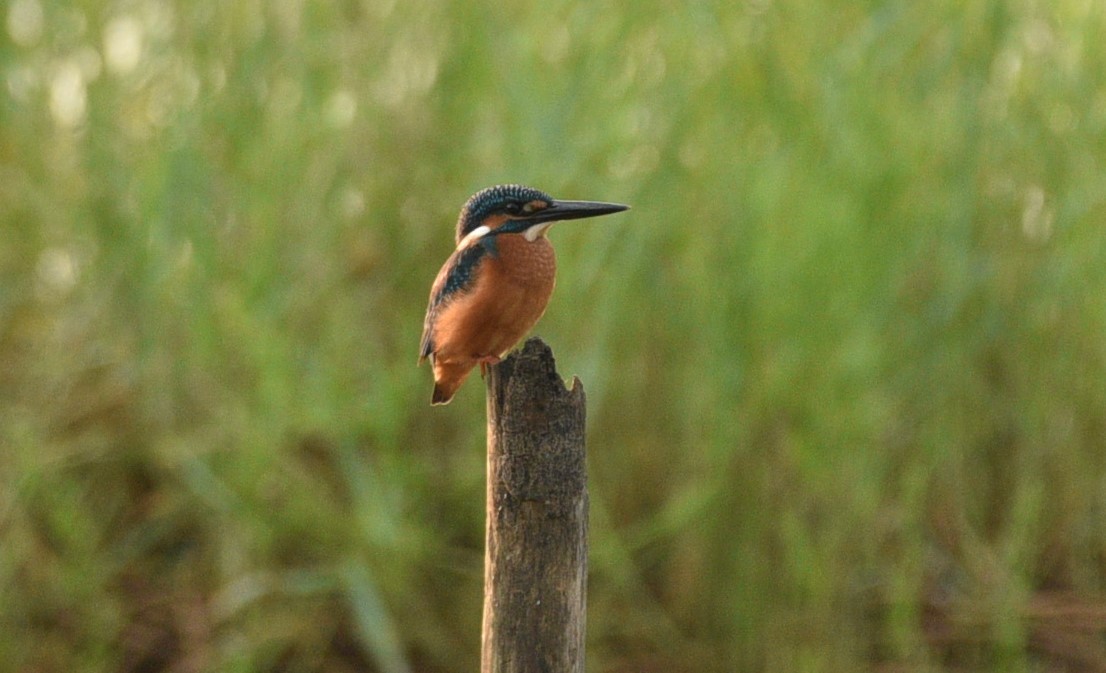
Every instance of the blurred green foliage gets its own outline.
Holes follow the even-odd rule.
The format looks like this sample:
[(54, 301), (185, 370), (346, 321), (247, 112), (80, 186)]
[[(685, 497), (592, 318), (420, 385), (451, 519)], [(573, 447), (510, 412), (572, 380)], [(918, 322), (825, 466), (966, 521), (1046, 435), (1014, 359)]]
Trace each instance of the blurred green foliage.
[(451, 248), (455, 212), (473, 190), (498, 182), (523, 181), (564, 197), (631, 202), (629, 215), (558, 226), (551, 234), (561, 259), (558, 291), (538, 331), (588, 390), (592, 510), (589, 671), (1106, 671), (1106, 10), (1082, 0), (695, 3), (354, 1), (8, 0), (0, 45), (0, 668), (5, 671), (473, 671), (478, 663), (483, 541), (483, 389), (474, 377), (449, 408), (429, 408), (430, 372), (414, 366), (428, 286)]

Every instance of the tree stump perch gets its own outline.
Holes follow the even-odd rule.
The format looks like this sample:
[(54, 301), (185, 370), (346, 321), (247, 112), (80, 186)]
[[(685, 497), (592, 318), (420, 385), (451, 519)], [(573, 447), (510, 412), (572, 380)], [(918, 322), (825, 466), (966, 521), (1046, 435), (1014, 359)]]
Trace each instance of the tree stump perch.
[(584, 673), (588, 503), (585, 460), (585, 397), (582, 384), (575, 377), (569, 390), (557, 373), (551, 349), (538, 338), (530, 338), (521, 349), (489, 369), (487, 380), (487, 506), (485, 580), (481, 673)]

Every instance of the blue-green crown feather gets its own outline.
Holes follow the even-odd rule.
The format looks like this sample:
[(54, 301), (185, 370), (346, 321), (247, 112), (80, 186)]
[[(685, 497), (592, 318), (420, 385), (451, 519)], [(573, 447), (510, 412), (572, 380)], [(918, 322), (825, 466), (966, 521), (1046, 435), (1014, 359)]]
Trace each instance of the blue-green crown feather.
[(462, 208), (457, 225), (457, 242), (474, 229), (482, 225), (489, 216), (499, 213), (510, 213), (510, 209), (537, 200), (553, 203), (553, 198), (540, 190), (516, 184), (507, 184), (486, 188), (472, 195)]

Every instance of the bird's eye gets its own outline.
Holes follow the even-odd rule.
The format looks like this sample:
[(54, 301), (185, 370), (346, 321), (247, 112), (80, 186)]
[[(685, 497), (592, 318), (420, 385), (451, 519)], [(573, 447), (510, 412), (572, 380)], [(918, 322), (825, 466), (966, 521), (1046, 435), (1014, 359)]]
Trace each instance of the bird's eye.
[(522, 211), (522, 207), (519, 203), (515, 202), (508, 202), (504, 207), (504, 209), (508, 214), (513, 215), (519, 215)]

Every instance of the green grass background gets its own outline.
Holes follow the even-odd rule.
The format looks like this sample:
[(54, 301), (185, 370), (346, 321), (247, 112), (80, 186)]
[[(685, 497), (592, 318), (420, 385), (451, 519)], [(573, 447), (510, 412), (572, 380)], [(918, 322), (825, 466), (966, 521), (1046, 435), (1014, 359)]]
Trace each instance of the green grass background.
[(484, 389), (475, 377), (448, 408), (429, 408), (430, 372), (414, 366), (429, 284), (451, 248), (456, 211), (472, 191), (499, 182), (524, 182), (562, 197), (630, 202), (631, 213), (554, 227), (559, 287), (537, 332), (553, 346), (562, 375), (580, 375), (588, 394), (592, 514), (587, 665), (591, 672), (852, 671), (1106, 671), (1106, 9), (1088, 0), (613, 2), (299, 0), (5, 0), (0, 64), (0, 671), (297, 671), (461, 672), (478, 668), (483, 549)]

